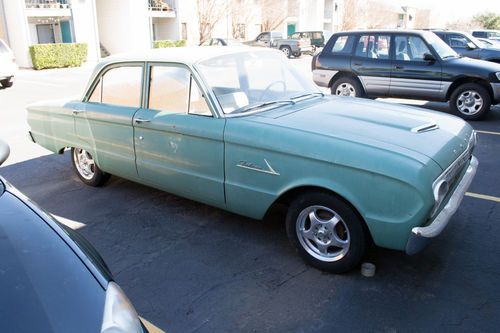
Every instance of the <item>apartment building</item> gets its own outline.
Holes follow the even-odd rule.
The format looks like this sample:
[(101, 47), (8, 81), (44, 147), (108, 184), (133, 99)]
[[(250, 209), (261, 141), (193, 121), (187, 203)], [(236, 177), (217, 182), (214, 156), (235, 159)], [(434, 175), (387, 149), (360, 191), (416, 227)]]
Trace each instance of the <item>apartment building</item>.
[(282, 31), (285, 35), (300, 30), (338, 30), (341, 18), (342, 0), (104, 0), (0, 0), (0, 37), (8, 43), (14, 52), (19, 67), (31, 67), (31, 59), (29, 53), (29, 46), (34, 44), (49, 43), (86, 43), (88, 47), (88, 61), (93, 62), (98, 61), (102, 56), (151, 48), (153, 41), (185, 39), (189, 45), (198, 45), (200, 40), (200, 20), (201, 3), (211, 3), (216, 5), (216, 12), (210, 14), (208, 19), (215, 19), (216, 23), (211, 32), (212, 37), (247, 40), (254, 38), (265, 28)]

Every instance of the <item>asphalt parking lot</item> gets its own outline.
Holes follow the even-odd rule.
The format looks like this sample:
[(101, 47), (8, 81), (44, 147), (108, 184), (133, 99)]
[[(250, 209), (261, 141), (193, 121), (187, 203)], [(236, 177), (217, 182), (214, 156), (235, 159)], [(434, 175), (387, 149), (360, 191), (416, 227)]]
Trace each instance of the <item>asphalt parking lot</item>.
[[(26, 136), (27, 127), (25, 106), (31, 102), (80, 94), (91, 70), (90, 65), (82, 68), (39, 71), (21, 71), (13, 88), (0, 90), (0, 136), (11, 145), (12, 156), (0, 170), (0, 174), (52, 214), (61, 217), (63, 222), (77, 229), (93, 243), (110, 267), (117, 281), (130, 298), (141, 316), (168, 332), (330, 332), (339, 330), (362, 331), (497, 331), (500, 324), (500, 174), (500, 106), (494, 107), (484, 121), (470, 123), (479, 133), (475, 154), (480, 162), (477, 176), (448, 228), (423, 253), (410, 257), (401, 252), (372, 248), (366, 260), (377, 266), (375, 278), (364, 278), (358, 270), (342, 275), (326, 274), (304, 264), (288, 244), (283, 221), (283, 211), (276, 210), (261, 222), (235, 215), (115, 177), (103, 188), (86, 187), (72, 170), (69, 154), (54, 155), (30, 142)], [(447, 104), (416, 101), (390, 100), (448, 112)], [(308, 75), (310, 56), (290, 61)]]

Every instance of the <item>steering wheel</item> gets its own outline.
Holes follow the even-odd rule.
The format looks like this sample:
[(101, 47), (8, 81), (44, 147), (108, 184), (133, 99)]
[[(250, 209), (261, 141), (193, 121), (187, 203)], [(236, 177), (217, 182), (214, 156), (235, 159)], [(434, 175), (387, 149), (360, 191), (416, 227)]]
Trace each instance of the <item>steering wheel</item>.
[(283, 87), (283, 92), (287, 91), (286, 90), (286, 84), (284, 80), (278, 80), (269, 84), (263, 91), (260, 96), (259, 101), (263, 101), (265, 96), (269, 93), (272, 87), (278, 84), (281, 84)]

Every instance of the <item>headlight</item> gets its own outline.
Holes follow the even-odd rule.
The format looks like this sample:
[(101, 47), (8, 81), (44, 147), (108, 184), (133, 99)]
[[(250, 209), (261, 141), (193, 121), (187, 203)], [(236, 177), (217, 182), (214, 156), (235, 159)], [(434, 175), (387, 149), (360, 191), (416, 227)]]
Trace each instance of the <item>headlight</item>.
[(496, 72), (495, 74), (498, 80), (500, 81), (500, 72)]
[(119, 286), (115, 282), (110, 282), (107, 289), (105, 303), (102, 327), (101, 328), (101, 333), (116, 333), (135, 332), (139, 333), (143, 332), (137, 313), (129, 300)]

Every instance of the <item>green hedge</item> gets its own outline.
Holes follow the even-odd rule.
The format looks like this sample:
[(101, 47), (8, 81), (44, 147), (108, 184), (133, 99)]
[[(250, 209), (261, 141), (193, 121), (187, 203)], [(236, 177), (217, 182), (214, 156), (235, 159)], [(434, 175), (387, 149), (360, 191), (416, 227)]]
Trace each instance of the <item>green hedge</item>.
[(85, 62), (87, 58), (87, 44), (83, 43), (52, 43), (48, 44), (38, 44), (32, 45), (29, 49), (34, 69), (57, 68), (81, 66), (83, 62)]
[(153, 48), (160, 48), (177, 47), (181, 47), (186, 46), (186, 40), (175, 40), (177, 41), (169, 40), (158, 40), (153, 42)]

